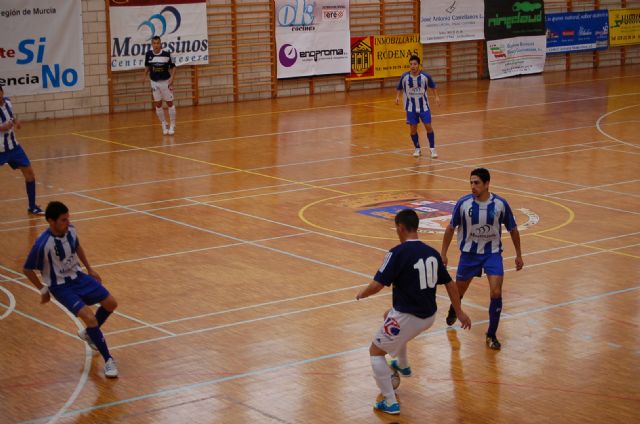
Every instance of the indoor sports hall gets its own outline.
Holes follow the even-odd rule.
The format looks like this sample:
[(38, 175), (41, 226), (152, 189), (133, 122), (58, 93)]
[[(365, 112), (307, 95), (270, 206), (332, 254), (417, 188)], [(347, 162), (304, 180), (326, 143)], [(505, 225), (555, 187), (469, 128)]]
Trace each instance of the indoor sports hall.
[[(343, 74), (276, 79), (274, 37), (269, 28), (277, 2), (208, 1), (209, 65), (178, 65), (175, 87), (177, 111), (175, 135), (163, 135), (142, 70), (112, 71), (109, 66), (109, 0), (81, 0), (85, 88), (79, 91), (9, 96), (23, 124), (14, 134), (29, 156), (36, 176), (38, 204), (43, 208), (52, 200), (65, 202), (91, 264), (119, 305), (102, 330), (120, 370), (118, 379), (105, 379), (102, 358), (76, 335), (84, 324), (55, 301), (40, 305), (40, 295), (23, 273), (23, 264), (36, 238), (50, 226), (43, 216), (27, 215), (23, 176), (5, 165), (0, 173), (0, 423), (639, 423), (640, 419), (640, 44), (595, 51), (547, 55), (544, 72), (490, 80), (485, 40), (422, 44), (423, 65), (437, 83), (440, 105), (430, 100), (438, 157), (414, 156), (403, 107), (395, 103), (397, 77), (357, 80)], [(491, 171), (491, 191), (509, 200), (521, 233), (524, 268), (516, 273), (512, 240), (503, 232), (505, 275), (499, 351), (486, 348), (489, 290), (486, 278), (475, 278), (461, 303), (473, 322), (470, 332), (444, 322), (450, 301), (444, 288), (438, 288), (436, 324), (408, 344), (413, 377), (402, 378), (397, 394), (403, 412), (395, 417), (372, 410), (379, 391), (373, 378), (368, 348), (392, 301), (389, 287), (370, 298), (356, 301), (356, 293), (371, 281), (389, 249), (399, 243), (392, 216), (404, 207), (418, 210), (421, 220), (420, 239), (439, 250), (455, 201), (469, 192), (469, 172), (479, 166)], [(351, 36), (419, 32), (420, 1), (350, 1)], [(544, 1), (545, 13), (640, 7), (640, 1)], [(460, 252), (451, 245), (448, 270), (454, 278)], [(425, 129), (419, 126), (420, 142), (426, 145)]]

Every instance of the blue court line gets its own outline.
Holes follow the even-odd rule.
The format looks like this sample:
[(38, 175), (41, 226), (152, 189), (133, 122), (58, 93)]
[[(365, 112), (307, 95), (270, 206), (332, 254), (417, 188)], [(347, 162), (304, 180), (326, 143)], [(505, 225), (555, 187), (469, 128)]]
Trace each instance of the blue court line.
[[(293, 361), (270, 367), (255, 370), (230, 376), (187, 385), (172, 389), (163, 390), (156, 392), (130, 398), (70, 411), (63, 414), (62, 417), (66, 417), (73, 416), (111, 407), (146, 399), (166, 396), (176, 394), (185, 391), (236, 380), (249, 377), (265, 374), (288, 368), (317, 362), (347, 355), (353, 353), (367, 350), (369, 346), (362, 346), (357, 348), (320, 356), (303, 360)], [(547, 306), (535, 308), (517, 313), (513, 313), (508, 317), (506, 317), (502, 320), (511, 320), (511, 319), (575, 304), (587, 302), (623, 293), (634, 291), (640, 289), (640, 285), (632, 287), (595, 295)], [(423, 333), (415, 338), (418, 339), (435, 336), (446, 332), (449, 328), (441, 328), (443, 329)], [(48, 416), (25, 421), (20, 424), (30, 424), (48, 420), (54, 416)], [(476, 325), (488, 323), (487, 319), (473, 323)], [(460, 329), (459, 325), (453, 328)]]

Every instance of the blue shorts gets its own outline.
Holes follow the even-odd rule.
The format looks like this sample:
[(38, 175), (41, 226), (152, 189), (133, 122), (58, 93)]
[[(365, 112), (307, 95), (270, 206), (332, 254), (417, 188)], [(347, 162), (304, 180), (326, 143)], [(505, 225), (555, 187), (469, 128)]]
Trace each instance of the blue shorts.
[(411, 125), (415, 125), (419, 124), (420, 120), (426, 124), (430, 124), (432, 119), (431, 118), (431, 114), (429, 110), (425, 112), (406, 112), (406, 123)]
[(501, 253), (478, 254), (462, 252), (460, 258), (459, 264), (457, 269), (456, 280), (469, 280), (474, 277), (478, 277), (482, 275), (483, 268), (486, 275), (504, 276), (503, 260)]
[(8, 163), (13, 170), (23, 167), (27, 167), (31, 165), (28, 157), (20, 145), (17, 145), (16, 147), (8, 151), (0, 153), (0, 166), (5, 165), (3, 164)]
[(50, 291), (54, 298), (77, 317), (78, 312), (85, 306), (96, 304), (110, 296), (108, 290), (99, 282), (93, 277), (78, 271), (78, 277), (70, 282), (50, 287)]

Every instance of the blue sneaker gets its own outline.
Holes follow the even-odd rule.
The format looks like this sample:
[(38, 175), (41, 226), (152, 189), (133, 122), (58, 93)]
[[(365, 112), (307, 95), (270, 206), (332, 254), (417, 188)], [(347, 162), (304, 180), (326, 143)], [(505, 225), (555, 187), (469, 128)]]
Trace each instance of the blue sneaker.
[(32, 208), (28, 208), (27, 210), (29, 214), (41, 216), (44, 216), (46, 212), (39, 207), (37, 205)]
[(374, 410), (380, 411), (389, 414), (396, 415), (400, 414), (400, 406), (397, 402), (391, 405), (387, 404), (386, 400), (383, 399), (375, 404), (374, 406)]
[(401, 368), (398, 365), (398, 361), (396, 360), (392, 360), (389, 362), (389, 366), (394, 370), (398, 372), (404, 377), (411, 377), (412, 373), (411, 367)]

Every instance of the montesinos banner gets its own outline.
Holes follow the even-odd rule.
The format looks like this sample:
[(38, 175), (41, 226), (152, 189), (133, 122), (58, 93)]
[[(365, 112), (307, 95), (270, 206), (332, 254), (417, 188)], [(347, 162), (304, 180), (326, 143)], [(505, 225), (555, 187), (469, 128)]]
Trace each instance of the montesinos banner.
[(4, 85), (5, 96), (26, 95), (80, 90), (84, 88), (84, 70), (81, 7), (81, 0), (2, 0), (0, 7), (0, 21), (2, 25), (0, 43), (0, 84)]
[(420, 5), (420, 42), (424, 44), (430, 43), (449, 42), (484, 39), (484, 0), (421, 0)]
[(275, 0), (276, 43), (277, 75), (278, 79), (306, 76), (332, 74), (349, 73), (351, 69), (350, 54), (349, 6), (349, 0)]
[(154, 36), (160, 36), (162, 43), (162, 47), (170, 52), (173, 60), (177, 66), (183, 65), (208, 64), (208, 41), (206, 0), (109, 0), (109, 5), (111, 40), (111, 71), (143, 69), (146, 52), (151, 49), (151, 41)]

